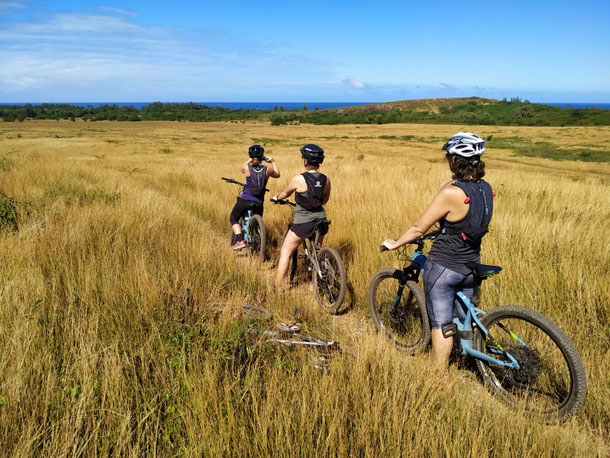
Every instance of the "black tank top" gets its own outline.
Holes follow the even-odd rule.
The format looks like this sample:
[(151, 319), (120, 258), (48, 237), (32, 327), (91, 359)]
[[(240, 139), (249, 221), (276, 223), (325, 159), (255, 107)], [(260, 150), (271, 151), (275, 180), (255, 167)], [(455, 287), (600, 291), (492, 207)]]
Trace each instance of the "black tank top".
[[(482, 180), (475, 182), (459, 182), (453, 183), (465, 192), (469, 206), (467, 213), (462, 220), (455, 222), (450, 222), (444, 219), (440, 220), (441, 233), (435, 240), (428, 254), (428, 259), (463, 275), (468, 275), (471, 271), (464, 265), (469, 262), (475, 262), (480, 263), (480, 249), (482, 237), (486, 231), (493, 211), (493, 193), (488, 183)], [(471, 234), (476, 234), (472, 238)]]

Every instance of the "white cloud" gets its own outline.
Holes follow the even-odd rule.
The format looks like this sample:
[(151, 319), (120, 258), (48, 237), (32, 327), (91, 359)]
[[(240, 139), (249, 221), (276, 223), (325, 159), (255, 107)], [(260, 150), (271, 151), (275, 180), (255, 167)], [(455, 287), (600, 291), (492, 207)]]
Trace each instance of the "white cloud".
[[(247, 94), (260, 94), (264, 88), (270, 93), (278, 84), (298, 78), (308, 82), (326, 80), (333, 72), (329, 65), (301, 56), (284, 53), (276, 46), (257, 43), (233, 36), (222, 30), (190, 30), (137, 24), (131, 17), (104, 13), (63, 12), (45, 17), (41, 22), (5, 21), (0, 31), (0, 63), (0, 101), (20, 101), (97, 100), (132, 101), (142, 97), (147, 100), (164, 97), (185, 100), (215, 100), (240, 91)], [(312, 70), (305, 74), (300, 70), (303, 66)]]
[(353, 88), (358, 89), (365, 89), (368, 87), (367, 84), (361, 81), (354, 79), (347, 79), (343, 81), (343, 82), (347, 85)]
[(23, 9), (27, 6), (22, 2), (16, 1), (6, 1), (0, 0), (0, 14), (6, 13), (11, 10), (18, 9)]
[(99, 9), (100, 9), (111, 12), (111, 13), (115, 13), (123, 15), (134, 16), (139, 16), (139, 13), (134, 11), (118, 8), (107, 6), (100, 6)]

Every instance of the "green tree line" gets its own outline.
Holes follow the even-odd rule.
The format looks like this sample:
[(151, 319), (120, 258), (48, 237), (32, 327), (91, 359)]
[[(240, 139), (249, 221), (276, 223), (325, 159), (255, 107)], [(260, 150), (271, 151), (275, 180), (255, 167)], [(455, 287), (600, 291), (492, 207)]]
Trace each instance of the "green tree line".
[(192, 121), (196, 122), (223, 121), (267, 120), (273, 125), (296, 123), (325, 124), (329, 125), (350, 124), (427, 123), (474, 125), (571, 126), (586, 125), (595, 126), (610, 125), (610, 110), (597, 108), (578, 109), (574, 108), (564, 108), (532, 103), (514, 98), (490, 104), (473, 101), (452, 107), (441, 107), (438, 112), (390, 109), (390, 110), (367, 110), (361, 107), (352, 111), (339, 113), (335, 110), (308, 110), (306, 105), (300, 109), (289, 110), (276, 106), (272, 110), (250, 109), (233, 109), (194, 103), (167, 103), (153, 102), (138, 109), (132, 106), (103, 105), (98, 107), (83, 107), (64, 104), (18, 105), (0, 105), (0, 118), (6, 122), (23, 121), (27, 119), (72, 119), (80, 118), (86, 121)]

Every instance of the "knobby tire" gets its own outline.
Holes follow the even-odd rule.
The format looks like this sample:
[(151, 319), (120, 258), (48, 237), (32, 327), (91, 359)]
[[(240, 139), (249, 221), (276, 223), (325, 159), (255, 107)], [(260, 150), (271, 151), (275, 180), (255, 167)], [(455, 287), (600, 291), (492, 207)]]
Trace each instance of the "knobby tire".
[(368, 300), (370, 313), (377, 330), (381, 333), (399, 349), (413, 355), (421, 351), (427, 347), (431, 338), (430, 324), (426, 307), (424, 293), (416, 282), (408, 280), (396, 306), (396, 300), (399, 288), (399, 277), (402, 272), (394, 268), (385, 268), (377, 272), (370, 281), (368, 292)]
[[(520, 370), (509, 369), (477, 359), (477, 366), (487, 386), (503, 400), (513, 406), (546, 420), (570, 417), (583, 405), (586, 396), (587, 386), (585, 369), (579, 354), (570, 340), (558, 326), (542, 314), (522, 306), (507, 305), (494, 309), (482, 317), (482, 323), (505, 351), (513, 356), (519, 362)], [(480, 331), (474, 334), (474, 349), (502, 360), (507, 359), (492, 341)], [(523, 342), (525, 347), (512, 336), (511, 332)]]
[(338, 312), (344, 300), (347, 287), (347, 281), (345, 269), (341, 256), (333, 247), (323, 247), (318, 251), (317, 255), (322, 278), (320, 278), (314, 268), (312, 275), (312, 280), (317, 301), (327, 312), (334, 314)]

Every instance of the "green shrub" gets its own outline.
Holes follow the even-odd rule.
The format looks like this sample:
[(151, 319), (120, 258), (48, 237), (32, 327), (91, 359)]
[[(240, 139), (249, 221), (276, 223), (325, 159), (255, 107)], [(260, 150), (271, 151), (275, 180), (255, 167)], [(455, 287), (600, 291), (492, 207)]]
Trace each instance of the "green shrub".
[(0, 232), (17, 231), (18, 229), (18, 219), (19, 215), (18, 210), (19, 202), (13, 198), (0, 191)]

